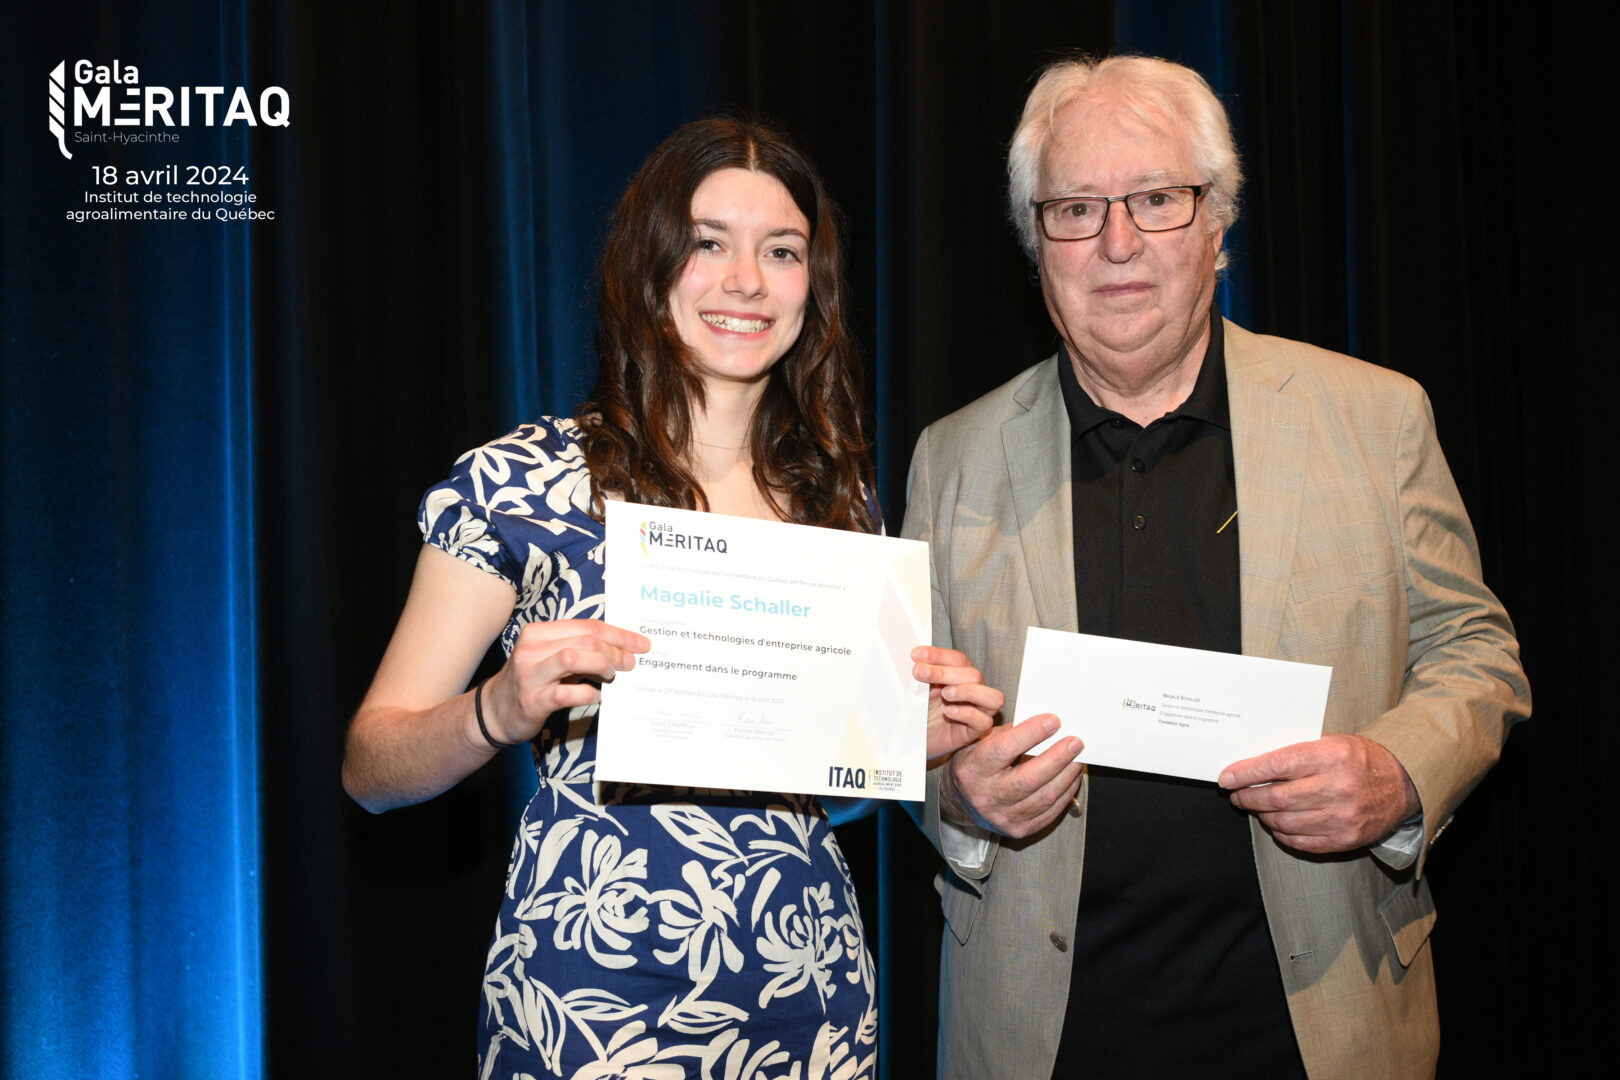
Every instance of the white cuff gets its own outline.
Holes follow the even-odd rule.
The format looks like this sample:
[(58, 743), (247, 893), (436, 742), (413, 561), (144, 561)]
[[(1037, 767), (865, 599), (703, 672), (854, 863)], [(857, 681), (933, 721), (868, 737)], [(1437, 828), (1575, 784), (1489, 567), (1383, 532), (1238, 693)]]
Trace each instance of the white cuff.
[(940, 822), (940, 841), (942, 854), (961, 875), (971, 878), (982, 876), (988, 859), (992, 834), (973, 825), (956, 823), (942, 818)]
[(1424, 842), (1423, 816), (1421, 812), (1400, 825), (1395, 831), (1371, 849), (1373, 855), (1392, 869), (1403, 870), (1409, 867), (1416, 861)]

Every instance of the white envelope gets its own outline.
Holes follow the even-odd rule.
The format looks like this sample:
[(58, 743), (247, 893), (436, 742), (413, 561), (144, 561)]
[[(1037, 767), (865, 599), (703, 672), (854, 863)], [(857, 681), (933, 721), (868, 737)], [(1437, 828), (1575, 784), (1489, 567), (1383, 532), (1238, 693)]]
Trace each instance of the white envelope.
[(1233, 762), (1321, 736), (1332, 668), (1322, 666), (1153, 644), (1032, 627), (1028, 631), (1018, 691), (1015, 722), (1046, 713), (1056, 714), (1064, 726), (1030, 753), (1039, 753), (1060, 739), (1074, 734), (1085, 742), (1081, 762), (1213, 782)]

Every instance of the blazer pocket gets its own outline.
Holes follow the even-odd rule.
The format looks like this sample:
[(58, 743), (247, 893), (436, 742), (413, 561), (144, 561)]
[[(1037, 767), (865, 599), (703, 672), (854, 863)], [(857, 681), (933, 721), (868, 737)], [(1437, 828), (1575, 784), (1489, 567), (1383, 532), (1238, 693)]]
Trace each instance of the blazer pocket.
[(1409, 967), (1434, 927), (1437, 916), (1427, 878), (1399, 884), (1379, 906), (1378, 911), (1392, 939), (1399, 961), (1403, 967)]
[(935, 886), (941, 897), (941, 909), (949, 931), (959, 944), (967, 943), (983, 903), (982, 895), (970, 884), (947, 868), (942, 870), (936, 875)]
[(1386, 580), (1402, 570), (1403, 553), (1392, 509), (1378, 491), (1370, 476), (1355, 474), (1312, 484), (1306, 493), (1290, 581), (1290, 599), (1296, 603), (1305, 603), (1359, 591), (1382, 588)]

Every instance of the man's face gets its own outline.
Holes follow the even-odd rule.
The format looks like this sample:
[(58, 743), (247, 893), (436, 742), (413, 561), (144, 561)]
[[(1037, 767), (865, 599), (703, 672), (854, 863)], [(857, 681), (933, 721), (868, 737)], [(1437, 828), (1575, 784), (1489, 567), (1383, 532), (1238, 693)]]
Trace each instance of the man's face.
[[(1072, 242), (1040, 239), (1040, 278), (1049, 315), (1070, 349), (1091, 367), (1123, 373), (1153, 371), (1181, 361), (1204, 341), (1223, 231), (1211, 232), (1203, 199), (1191, 226), (1171, 232), (1143, 233), (1134, 225), (1123, 203), (1111, 204), (1104, 230), (1097, 237)], [(1189, 141), (1176, 131), (1170, 118), (1154, 112), (1144, 117), (1106, 98), (1071, 102), (1057, 112), (1041, 161), (1036, 198), (1122, 195), (1162, 186), (1203, 184), (1211, 178), (1199, 175)]]

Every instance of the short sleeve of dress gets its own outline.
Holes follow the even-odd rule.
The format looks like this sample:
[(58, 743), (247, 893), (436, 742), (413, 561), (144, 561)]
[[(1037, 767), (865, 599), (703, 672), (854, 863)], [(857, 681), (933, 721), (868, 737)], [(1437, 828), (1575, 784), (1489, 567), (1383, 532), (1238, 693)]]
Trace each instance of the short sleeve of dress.
[(510, 583), (519, 596), (508, 638), (524, 623), (540, 619), (601, 617), (602, 528), (589, 514), (592, 491), (577, 428), (569, 419), (545, 417), (460, 456), (447, 479), (427, 490), (417, 518), (425, 542)]

